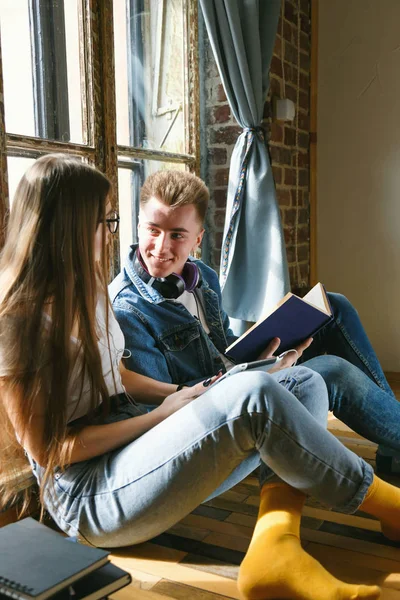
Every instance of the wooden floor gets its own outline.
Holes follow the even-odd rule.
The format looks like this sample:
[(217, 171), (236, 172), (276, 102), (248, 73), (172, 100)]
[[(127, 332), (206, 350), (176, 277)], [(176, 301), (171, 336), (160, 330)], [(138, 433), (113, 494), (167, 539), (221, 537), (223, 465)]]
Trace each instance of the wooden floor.
[[(224, 598), (239, 598), (235, 583), (239, 565), (248, 546), (257, 514), (258, 502), (258, 480), (254, 477), (250, 477), (230, 491), (211, 501), (202, 505), (166, 533), (145, 544), (114, 551), (111, 557), (113, 562), (131, 573), (133, 580), (132, 584), (112, 596), (114, 600), (220, 600)], [(382, 589), (382, 600), (400, 599), (400, 545), (389, 541), (381, 534), (379, 522), (365, 514), (346, 515), (329, 510), (311, 499), (307, 504), (303, 513), (301, 538), (305, 549), (316, 558), (333, 574), (344, 581), (380, 585)], [(376, 446), (354, 433), (330, 415), (329, 429), (349, 447), (374, 465)], [(400, 486), (400, 477), (391, 480)], [(400, 400), (400, 384), (396, 390)]]

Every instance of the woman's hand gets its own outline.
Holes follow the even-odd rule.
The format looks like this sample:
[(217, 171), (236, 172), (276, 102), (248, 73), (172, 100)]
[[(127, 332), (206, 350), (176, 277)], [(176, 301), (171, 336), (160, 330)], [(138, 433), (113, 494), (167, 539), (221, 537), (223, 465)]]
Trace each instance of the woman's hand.
[[(305, 350), (310, 346), (313, 341), (313, 338), (308, 338), (298, 346), (292, 351), (287, 353), (277, 365), (272, 367), (268, 372), (271, 373), (290, 367), (300, 358)], [(274, 338), (267, 347), (260, 355), (258, 358), (259, 360), (272, 357), (278, 349), (281, 342), (280, 338)]]
[(197, 383), (193, 386), (184, 388), (167, 396), (160, 406), (156, 410), (163, 413), (163, 419), (169, 416), (207, 391), (209, 386), (217, 380), (221, 376), (221, 372), (219, 374), (202, 382)]

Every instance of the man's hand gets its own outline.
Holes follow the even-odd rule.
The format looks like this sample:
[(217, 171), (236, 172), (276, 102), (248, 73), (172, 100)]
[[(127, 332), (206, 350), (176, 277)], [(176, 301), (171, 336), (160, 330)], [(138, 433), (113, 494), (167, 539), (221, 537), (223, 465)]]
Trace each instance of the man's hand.
[[(312, 344), (313, 338), (308, 338), (297, 347), (295, 348), (293, 352), (288, 352), (278, 364), (269, 370), (270, 373), (276, 372), (285, 368), (291, 367), (302, 355), (305, 350)], [(280, 338), (274, 338), (269, 344), (265, 350), (259, 355), (258, 360), (272, 357), (279, 347), (281, 342)]]

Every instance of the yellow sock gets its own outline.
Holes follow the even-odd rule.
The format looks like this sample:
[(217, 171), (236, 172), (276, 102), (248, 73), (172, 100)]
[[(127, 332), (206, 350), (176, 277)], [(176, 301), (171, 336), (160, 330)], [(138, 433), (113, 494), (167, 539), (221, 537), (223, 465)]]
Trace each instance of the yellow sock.
[(305, 497), (301, 492), (283, 483), (265, 484), (261, 491), (259, 515), (248, 551), (240, 567), (238, 585), (242, 598), (249, 600), (287, 599), (306, 600), (336, 600), (377, 599), (380, 595), (380, 589), (375, 586), (351, 585), (340, 581), (327, 572), (319, 563), (302, 549), (300, 542), (300, 519)]
[(382, 531), (387, 538), (400, 542), (400, 489), (384, 481), (378, 477), (374, 476), (372, 483), (363, 502), (360, 507), (360, 510), (364, 511), (380, 519)]

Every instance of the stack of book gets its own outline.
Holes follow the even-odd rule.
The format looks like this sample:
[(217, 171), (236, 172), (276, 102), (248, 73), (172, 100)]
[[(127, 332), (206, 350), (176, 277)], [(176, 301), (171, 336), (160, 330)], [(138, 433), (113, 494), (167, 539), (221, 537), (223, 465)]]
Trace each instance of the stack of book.
[(76, 543), (31, 518), (27, 518), (6, 526), (0, 529), (0, 600), (46, 600), (50, 598), (57, 600), (97, 600), (108, 596), (131, 582), (130, 574), (110, 563), (107, 551)]

